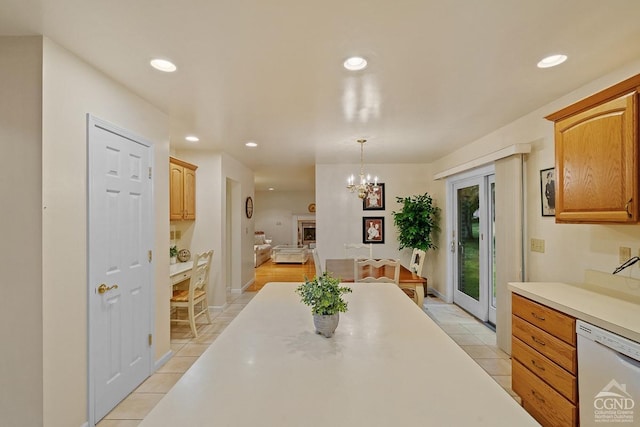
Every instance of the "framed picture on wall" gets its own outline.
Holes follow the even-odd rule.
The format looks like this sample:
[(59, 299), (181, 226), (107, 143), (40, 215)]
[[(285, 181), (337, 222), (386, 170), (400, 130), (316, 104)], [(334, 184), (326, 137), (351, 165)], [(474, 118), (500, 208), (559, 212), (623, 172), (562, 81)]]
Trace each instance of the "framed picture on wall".
[(373, 186), (372, 191), (368, 192), (367, 196), (363, 200), (363, 210), (385, 210), (385, 183), (378, 183), (377, 186)]
[(384, 217), (363, 217), (362, 225), (363, 233), (363, 243), (367, 243), (380, 244), (384, 243)]
[(548, 168), (540, 171), (541, 197), (542, 216), (555, 216), (555, 168)]

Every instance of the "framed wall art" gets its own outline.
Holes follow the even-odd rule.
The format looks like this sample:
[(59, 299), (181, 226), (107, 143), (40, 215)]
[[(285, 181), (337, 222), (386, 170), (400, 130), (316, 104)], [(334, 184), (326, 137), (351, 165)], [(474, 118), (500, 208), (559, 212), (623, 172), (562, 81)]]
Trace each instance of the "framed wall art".
[(368, 192), (366, 197), (363, 200), (363, 210), (385, 210), (385, 183), (378, 183), (377, 186), (373, 186), (372, 191)]
[(548, 168), (540, 171), (541, 198), (542, 216), (555, 216), (555, 168)]
[(363, 233), (363, 243), (367, 243), (380, 244), (384, 243), (384, 217), (363, 217), (362, 225)]

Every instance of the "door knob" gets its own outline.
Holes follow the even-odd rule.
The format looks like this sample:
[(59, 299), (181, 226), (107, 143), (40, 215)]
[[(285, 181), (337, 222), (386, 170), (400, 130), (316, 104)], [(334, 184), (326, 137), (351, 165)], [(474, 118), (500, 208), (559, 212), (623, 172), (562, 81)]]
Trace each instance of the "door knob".
[(103, 294), (108, 291), (113, 289), (117, 289), (118, 287), (117, 283), (110, 287), (103, 283), (97, 289), (97, 290), (99, 294)]

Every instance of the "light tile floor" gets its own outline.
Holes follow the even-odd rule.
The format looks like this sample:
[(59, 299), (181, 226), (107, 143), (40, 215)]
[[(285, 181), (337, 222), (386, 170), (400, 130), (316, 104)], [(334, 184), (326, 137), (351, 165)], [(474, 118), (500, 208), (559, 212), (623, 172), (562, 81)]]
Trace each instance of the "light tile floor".
[[(136, 427), (141, 421), (180, 378), (254, 296), (257, 292), (247, 292), (240, 295), (227, 295), (231, 302), (223, 312), (212, 314), (212, 324), (198, 324), (199, 335), (198, 339), (193, 339), (188, 325), (171, 325), (171, 346), (174, 356), (161, 368), (143, 383), (104, 418), (96, 427)], [(509, 394), (519, 401), (519, 397), (511, 390), (511, 364), (510, 357), (496, 346), (495, 332), (455, 305), (447, 304), (436, 298), (425, 297), (424, 311)]]

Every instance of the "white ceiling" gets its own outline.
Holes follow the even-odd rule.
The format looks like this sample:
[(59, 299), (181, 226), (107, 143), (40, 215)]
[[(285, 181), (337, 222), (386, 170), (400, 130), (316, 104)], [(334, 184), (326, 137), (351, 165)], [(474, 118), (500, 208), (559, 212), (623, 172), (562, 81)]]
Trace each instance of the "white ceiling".
[[(176, 148), (223, 150), (256, 171), (256, 189), (313, 189), (314, 163), (357, 163), (360, 155), (356, 138), (366, 137), (365, 163), (428, 163), (597, 78), (640, 57), (640, 0), (483, 0), (327, 0), (316, 2), (297, 0), (0, 0), (0, 35), (44, 34), (168, 113), (171, 118), (171, 145)], [(535, 67), (540, 58), (553, 53), (566, 53), (570, 59), (559, 67), (542, 70)], [(153, 57), (170, 58), (179, 68), (174, 74), (159, 73), (148, 66)], [(353, 73), (341, 67), (345, 57), (363, 55), (370, 63), (366, 70)], [(197, 134), (201, 140), (197, 145), (184, 141), (186, 134)], [(243, 144), (251, 139), (260, 145), (251, 151)]]

